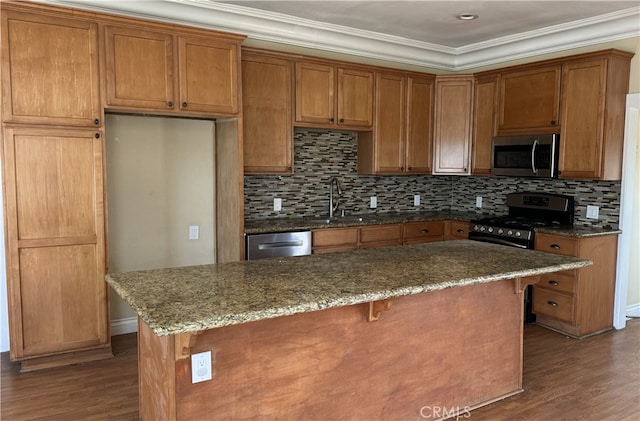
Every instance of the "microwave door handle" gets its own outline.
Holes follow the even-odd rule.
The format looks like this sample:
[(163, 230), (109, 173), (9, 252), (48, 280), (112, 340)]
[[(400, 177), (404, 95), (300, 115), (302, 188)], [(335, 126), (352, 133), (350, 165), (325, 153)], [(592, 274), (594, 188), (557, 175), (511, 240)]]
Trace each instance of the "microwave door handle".
[(538, 171), (535, 165), (535, 151), (538, 144), (538, 139), (535, 139), (533, 143), (531, 153), (531, 167), (534, 174), (536, 174), (539, 172)]

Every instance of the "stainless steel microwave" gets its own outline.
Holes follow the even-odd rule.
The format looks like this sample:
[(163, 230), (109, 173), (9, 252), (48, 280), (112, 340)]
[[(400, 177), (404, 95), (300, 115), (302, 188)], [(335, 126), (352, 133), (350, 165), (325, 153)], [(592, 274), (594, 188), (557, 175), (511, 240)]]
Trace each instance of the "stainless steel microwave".
[(492, 175), (499, 175), (529, 177), (558, 178), (558, 163), (559, 135), (554, 133), (549, 135), (527, 135), (494, 137), (492, 141), (492, 158), (491, 171)]

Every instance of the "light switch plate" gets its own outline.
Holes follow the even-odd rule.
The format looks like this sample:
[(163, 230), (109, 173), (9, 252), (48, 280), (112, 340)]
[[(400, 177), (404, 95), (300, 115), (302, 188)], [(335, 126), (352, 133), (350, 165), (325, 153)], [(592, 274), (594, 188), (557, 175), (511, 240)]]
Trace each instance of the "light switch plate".
[(282, 199), (280, 198), (274, 198), (274, 211), (279, 212), (282, 210)]
[(599, 219), (599, 207), (597, 206), (588, 205), (587, 207), (586, 216), (589, 219)]
[(191, 240), (198, 240), (199, 238), (199, 226), (195, 225), (191, 225), (190, 227), (189, 225), (189, 230), (188, 239)]
[(211, 351), (204, 352), (198, 353), (191, 355), (191, 363), (192, 383), (196, 383), (206, 381), (212, 379), (212, 368)]
[(377, 207), (377, 197), (375, 196), (371, 196), (370, 199), (370, 208), (374, 209), (375, 208)]
[(419, 194), (415, 194), (414, 197), (414, 201), (413, 199), (414, 205), (415, 207), (420, 206), (420, 196)]

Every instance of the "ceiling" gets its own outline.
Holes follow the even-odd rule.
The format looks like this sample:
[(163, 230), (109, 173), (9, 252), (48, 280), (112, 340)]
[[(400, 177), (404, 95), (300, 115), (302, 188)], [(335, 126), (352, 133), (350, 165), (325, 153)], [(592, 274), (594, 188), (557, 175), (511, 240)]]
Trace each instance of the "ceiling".
[[(244, 34), (248, 36), (246, 44), (265, 42), (278, 46), (307, 48), (446, 71), (462, 71), (524, 58), (619, 40), (640, 39), (640, 1), (383, 1), (233, 1), (191, 0), (140, 1), (86, 0), (39, 0), (45, 2), (154, 19)], [(455, 19), (459, 13), (477, 14), (479, 19), (468, 21)]]

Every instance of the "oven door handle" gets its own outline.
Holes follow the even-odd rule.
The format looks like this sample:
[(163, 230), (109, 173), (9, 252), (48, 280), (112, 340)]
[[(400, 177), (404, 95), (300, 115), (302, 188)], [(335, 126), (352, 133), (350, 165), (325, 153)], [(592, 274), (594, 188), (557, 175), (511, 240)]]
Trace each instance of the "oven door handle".
[(478, 241), (503, 245), (525, 249), (529, 248), (525, 245), (519, 244), (506, 240), (491, 237), (479, 236), (474, 236), (468, 239)]
[(538, 174), (538, 170), (535, 165), (535, 154), (536, 148), (539, 142), (538, 139), (535, 139), (532, 146), (531, 155), (531, 167), (534, 174)]

